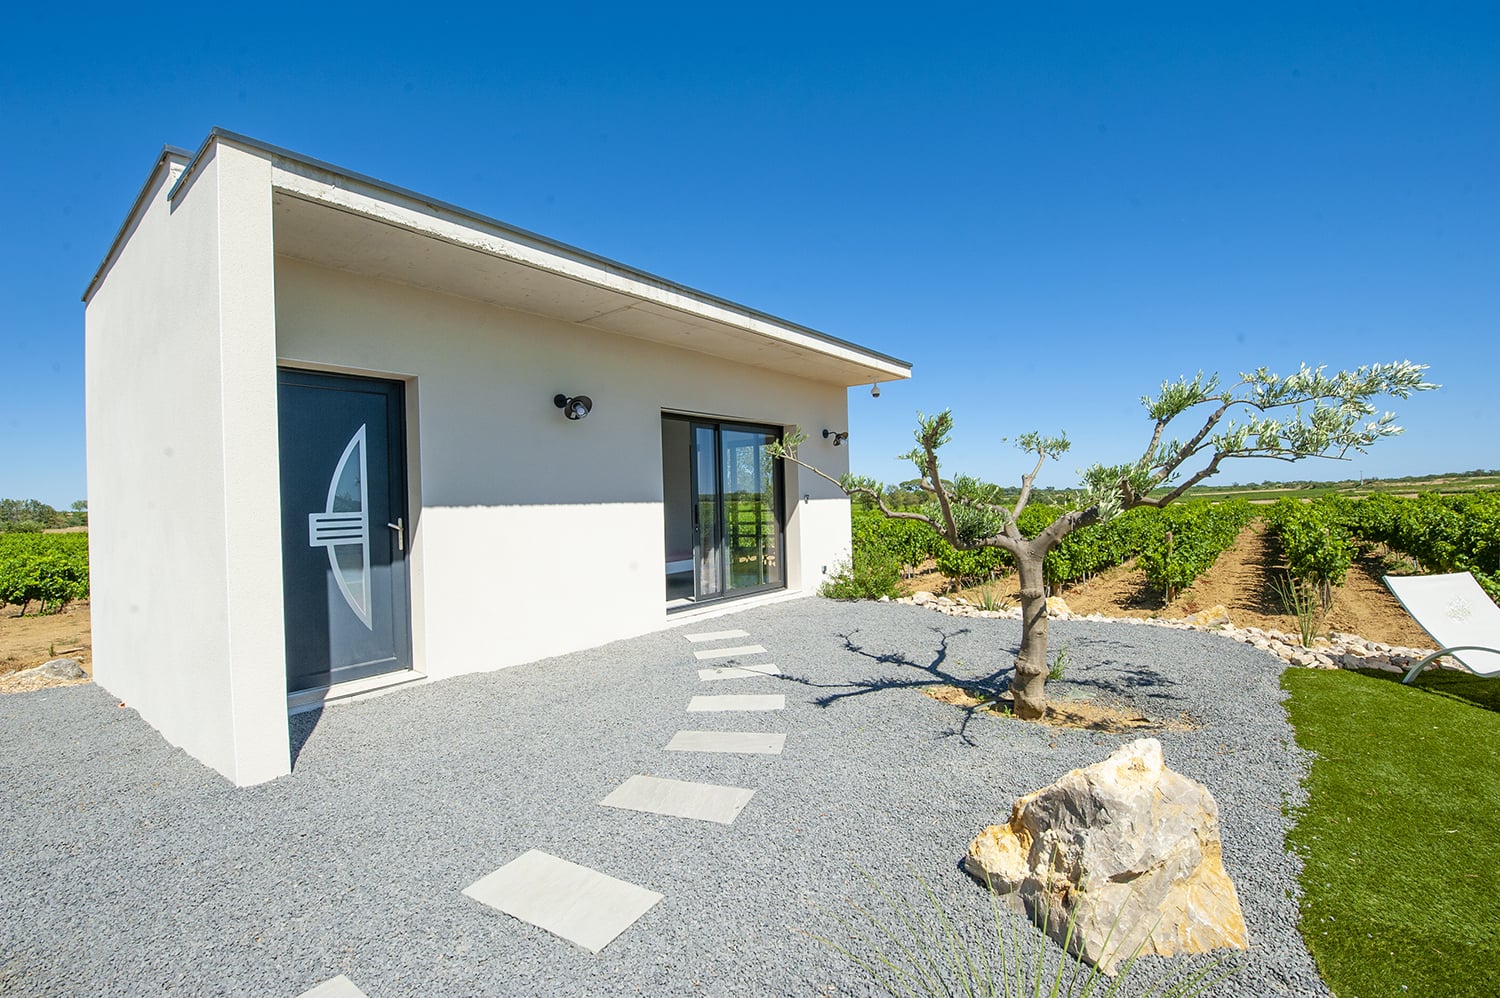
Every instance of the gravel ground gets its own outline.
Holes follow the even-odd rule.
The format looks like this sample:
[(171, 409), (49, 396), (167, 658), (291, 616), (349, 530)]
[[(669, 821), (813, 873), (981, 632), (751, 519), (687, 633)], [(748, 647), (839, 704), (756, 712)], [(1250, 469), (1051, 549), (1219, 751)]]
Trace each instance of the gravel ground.
[[(858, 871), (921, 908), (919, 874), (954, 918), (984, 928), (993, 923), (989, 896), (956, 866), (977, 830), (1007, 817), (1012, 799), (1108, 754), (1127, 737), (1053, 729), (963, 711), (919, 694), (922, 685), (980, 679), (1008, 670), (1020, 636), (1016, 621), (951, 619), (917, 607), (802, 599), (689, 626), (686, 631), (744, 627), (787, 675), (699, 684), (691, 646), (676, 629), (499, 672), (463, 677), (294, 718), (295, 773), (269, 784), (237, 790), (174, 748), (97, 686), (0, 697), (0, 993), (55, 995), (205, 994), (291, 996), (342, 972), (373, 998), (403, 995), (857, 995), (873, 993), (859, 970), (815, 936), (850, 941), (837, 916), (882, 903)], [(1282, 812), (1306, 771), (1280, 704), (1278, 659), (1217, 635), (1119, 623), (1053, 622), (1052, 646), (1069, 645), (1067, 680), (1048, 684), (1053, 695), (1112, 693), (1158, 718), (1190, 714), (1198, 729), (1160, 734), (1169, 766), (1207, 784), (1220, 807), (1226, 867), (1236, 883), (1254, 948), (1222, 995), (1326, 995), (1296, 928), (1296, 863), (1284, 851)], [(597, 956), (463, 897), (462, 888), (533, 847), (661, 892), (666, 898)], [(634, 773), (757, 788), (732, 827), (599, 807), (597, 802)], [(722, 756), (661, 750), (677, 729), (786, 731), (781, 756)], [(789, 707), (778, 714), (685, 714), (688, 697), (703, 692), (785, 692)], [(1025, 939), (1035, 934), (1007, 913), (1001, 918)]]

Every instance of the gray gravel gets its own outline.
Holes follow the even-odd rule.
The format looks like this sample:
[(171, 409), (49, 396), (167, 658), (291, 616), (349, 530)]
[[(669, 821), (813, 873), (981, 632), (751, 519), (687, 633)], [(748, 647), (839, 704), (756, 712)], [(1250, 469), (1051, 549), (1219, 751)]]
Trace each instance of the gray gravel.
[[(978, 829), (1007, 817), (1012, 799), (1104, 756), (1128, 738), (968, 715), (916, 692), (923, 684), (979, 680), (1009, 670), (1020, 633), (1015, 621), (952, 619), (915, 607), (807, 599), (747, 611), (686, 629), (746, 628), (787, 675), (701, 684), (681, 628), (494, 673), (463, 677), (293, 719), (300, 748), (291, 777), (239, 790), (173, 748), (102, 690), (88, 685), (0, 699), (0, 993), (54, 995), (214, 994), (291, 996), (342, 972), (373, 998), (384, 996), (634, 994), (791, 995), (874, 993), (850, 961), (813, 937), (850, 940), (838, 919), (852, 903), (882, 907), (860, 869), (893, 894), (919, 901), (918, 874), (957, 920), (983, 928), (993, 923), (988, 895), (956, 867)], [(1053, 622), (1052, 645), (1070, 650), (1066, 681), (1048, 684), (1054, 695), (1112, 694), (1160, 718), (1188, 714), (1199, 728), (1160, 734), (1169, 766), (1207, 784), (1220, 804), (1226, 866), (1237, 886), (1254, 947), (1239, 975), (1217, 995), (1327, 995), (1296, 929), (1296, 864), (1285, 852), (1283, 806), (1295, 802), (1307, 762), (1290, 742), (1274, 657), (1212, 634), (1115, 623)], [(666, 898), (597, 957), (463, 897), (463, 887), (534, 847), (661, 892)], [(732, 827), (599, 807), (598, 801), (634, 773), (757, 788)], [(785, 731), (790, 737), (781, 756), (722, 756), (661, 750), (677, 729)], [(778, 714), (686, 714), (687, 699), (699, 692), (785, 692), (789, 707)]]

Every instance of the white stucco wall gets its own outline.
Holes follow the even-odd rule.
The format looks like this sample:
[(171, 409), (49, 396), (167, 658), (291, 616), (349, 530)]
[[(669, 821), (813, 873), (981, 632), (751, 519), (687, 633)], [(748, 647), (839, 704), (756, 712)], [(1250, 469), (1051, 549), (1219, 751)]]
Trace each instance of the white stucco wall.
[(159, 171), (137, 222), (86, 307), (86, 380), (94, 678), (176, 744), (239, 784), (256, 783), (289, 772), (282, 644), (275, 411), (274, 298), (268, 158), (222, 145), (212, 149), (171, 205), (166, 197), (179, 168)]
[[(664, 591), (662, 412), (807, 429), (805, 456), (835, 476), (845, 470), (848, 452), (820, 439), (821, 428), (847, 429), (846, 389), (841, 384), (801, 377), (276, 255), (273, 204), (277, 152), (215, 135), (180, 181), (183, 157), (165, 157), (86, 297), (88, 458), (95, 679), (180, 747), (241, 785), (261, 782), (290, 772), (284, 651), (276, 365), (406, 379), (411, 523), (409, 551), (414, 668), (434, 679), (522, 663), (670, 625)], [(786, 468), (786, 586), (810, 593), (848, 551), (850, 505), (836, 488), (807, 472)], [(567, 421), (551, 402), (557, 392), (591, 395), (596, 406), (586, 421)]]
[[(415, 451), (411, 465), (413, 499), (414, 661), (433, 678), (514, 665), (665, 626), (661, 417), (664, 410), (784, 426), (800, 424), (814, 435), (804, 453), (835, 476), (846, 468), (847, 452), (818, 438), (821, 428), (847, 429), (846, 390), (685, 351), (279, 257), (276, 261), (276, 350), (282, 364), (408, 379)], [(789, 467), (786, 484), (789, 588), (813, 589), (849, 547), (849, 502), (828, 483)], [(591, 395), (596, 405), (587, 420), (567, 421), (551, 402), (557, 392)]]

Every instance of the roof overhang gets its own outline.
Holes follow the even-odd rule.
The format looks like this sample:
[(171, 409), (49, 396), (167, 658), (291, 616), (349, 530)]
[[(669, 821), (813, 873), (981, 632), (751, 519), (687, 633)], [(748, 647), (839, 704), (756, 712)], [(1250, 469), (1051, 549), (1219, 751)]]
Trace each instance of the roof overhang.
[(81, 297), (85, 304), (89, 301), (134, 231), (153, 193), (164, 183), (171, 183), (175, 190), (175, 181), (194, 158), (193, 153), (167, 144), (159, 153), (146, 180), (141, 187), (130, 209), (112, 241), (109, 249)]
[[(604, 331), (690, 350), (817, 381), (850, 386), (910, 378), (911, 364), (479, 215), (231, 133), (215, 130), (178, 176), (170, 197), (182, 190), (213, 143), (224, 142), (265, 155), (271, 161), (274, 249), (278, 255), (458, 296)], [(101, 269), (101, 275), (117, 251), (115, 247)]]

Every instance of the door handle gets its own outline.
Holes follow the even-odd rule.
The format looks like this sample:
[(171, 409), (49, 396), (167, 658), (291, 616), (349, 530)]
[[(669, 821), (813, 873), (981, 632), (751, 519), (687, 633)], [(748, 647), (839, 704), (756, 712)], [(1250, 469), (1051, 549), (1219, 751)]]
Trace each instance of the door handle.
[(398, 517), (395, 523), (387, 523), (387, 527), (395, 531), (397, 547), (398, 551), (404, 552), (404, 518)]

